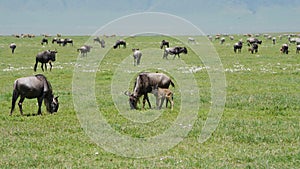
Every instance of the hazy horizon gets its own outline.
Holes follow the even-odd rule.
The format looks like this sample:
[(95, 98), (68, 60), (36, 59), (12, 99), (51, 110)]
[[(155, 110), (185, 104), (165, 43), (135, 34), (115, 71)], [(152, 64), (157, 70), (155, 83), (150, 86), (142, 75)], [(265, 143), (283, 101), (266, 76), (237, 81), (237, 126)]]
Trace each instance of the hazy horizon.
[(31, 0), (9, 0), (11, 1), (0, 0), (0, 18), (1, 22), (0, 29), (0, 35), (6, 35), (26, 33), (38, 34), (55, 34), (59, 33), (65, 35), (91, 35), (101, 27), (112, 21), (122, 17), (136, 13), (151, 12), (157, 12), (164, 13), (180, 17), (190, 22), (199, 28), (206, 34), (211, 34), (222, 33), (233, 34), (275, 32), (299, 32), (300, 22), (297, 22), (300, 11), (300, 1), (294, 0), (217, 0), (213, 1), (195, 0), (184, 0), (178, 1), (172, 0), (168, 1), (152, 0), (117, 0), (113, 1), (83, 0), (53, 0), (49, 1), (43, 0), (39, 1)]

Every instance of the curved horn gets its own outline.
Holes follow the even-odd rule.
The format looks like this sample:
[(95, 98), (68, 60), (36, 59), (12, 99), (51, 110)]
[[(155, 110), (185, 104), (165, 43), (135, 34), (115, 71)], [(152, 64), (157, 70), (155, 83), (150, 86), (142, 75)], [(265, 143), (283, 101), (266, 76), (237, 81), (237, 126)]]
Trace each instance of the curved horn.
[(125, 91), (124, 94), (128, 96), (132, 95), (131, 94), (129, 91)]

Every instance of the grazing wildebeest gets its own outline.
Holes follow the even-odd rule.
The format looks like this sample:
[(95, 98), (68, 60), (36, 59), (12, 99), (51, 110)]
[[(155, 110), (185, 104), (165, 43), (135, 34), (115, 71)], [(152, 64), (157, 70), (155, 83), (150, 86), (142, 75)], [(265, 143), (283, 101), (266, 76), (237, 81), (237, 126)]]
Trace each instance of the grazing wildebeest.
[(140, 50), (138, 49), (132, 49), (133, 53), (134, 62), (134, 66), (139, 65), (140, 64), (140, 60), (142, 56), (142, 54)]
[[(65, 40), (66, 39), (61, 39), (59, 38), (58, 40), (57, 38), (55, 42), (61, 46), (62, 44), (66, 43)], [(63, 46), (64, 46), (64, 45), (63, 44)]]
[(190, 37), (188, 37), (188, 43), (192, 43), (195, 44), (196, 42), (194, 38)]
[(102, 39), (101, 41), (99, 37), (97, 37), (93, 39), (95, 44), (95, 42), (96, 42), (100, 43), (101, 47), (101, 48), (105, 48), (105, 41)]
[(225, 38), (223, 36), (220, 41), (220, 44), (223, 44), (225, 42)]
[(56, 60), (55, 57), (55, 56), (57, 52), (56, 50), (54, 51), (50, 50), (46, 50), (46, 51), (41, 52), (37, 54), (36, 58), (36, 62), (34, 66), (34, 71), (36, 71), (38, 63), (39, 61), (42, 65), (41, 66), (43, 72), (44, 70), (43, 65), (45, 65), (45, 69), (47, 70), (47, 63), (49, 63), (50, 67), (50, 72), (52, 69), (52, 63), (50, 62), (54, 62)]
[(166, 99), (166, 108), (168, 104), (169, 101), (171, 105), (171, 110), (173, 110), (174, 105), (173, 96), (173, 92), (169, 89), (165, 88), (161, 88), (156, 86), (154, 87), (152, 87), (152, 91), (151, 92), (156, 98), (156, 107), (157, 109), (161, 109), (162, 106), (165, 99)]
[(93, 39), (94, 43), (97, 42), (101, 43), (100, 42), (100, 38), (98, 37), (97, 37)]
[(119, 47), (119, 49), (122, 44), (123, 48), (126, 48), (126, 41), (124, 40), (117, 40), (114, 46), (112, 47), (115, 49)]
[(239, 42), (235, 43), (233, 47), (234, 47), (234, 50), (235, 54), (237, 50), (239, 54), (240, 52), (241, 54), (242, 45), (243, 47), (243, 42), (240, 40)]
[(58, 97), (54, 97), (53, 93), (52, 92), (52, 88), (50, 83), (46, 78), (45, 76), (41, 74), (36, 74), (38, 75), (33, 76), (18, 78), (14, 83), (14, 87), (12, 97), (12, 104), (10, 114), (11, 116), (15, 107), (15, 103), (20, 95), (20, 99), (18, 103), (21, 115), (23, 115), (22, 104), (25, 98), (31, 99), (36, 98), (37, 98), (38, 104), (38, 110), (37, 114), (41, 116), (41, 107), (43, 100), (47, 110), (49, 113), (53, 113), (58, 111), (59, 104), (58, 99)]
[(16, 48), (16, 44), (15, 43), (11, 43), (10, 46), (9, 46), (12, 51), (12, 53), (13, 55)]
[(249, 37), (251, 38), (247, 38), (248, 46), (252, 46), (250, 45), (254, 43), (261, 44), (262, 42), (262, 40), (258, 40), (257, 38)]
[(282, 52), (280, 53), (288, 54), (288, 44), (283, 44), (280, 50)]
[(173, 55), (174, 55), (174, 59), (173, 57), (174, 60), (177, 54), (179, 59), (180, 57), (180, 55), (178, 54), (182, 53), (187, 54), (187, 48), (185, 47), (175, 47), (171, 48), (165, 48), (164, 51), (163, 58), (169, 59), (167, 58), (168, 54)]
[(44, 38), (43, 38), (41, 42), (41, 45), (47, 44), (48, 46), (48, 39)]
[(56, 37), (52, 39), (52, 43), (53, 45), (55, 41), (57, 44), (58, 38), (57, 39)]
[(160, 47), (162, 49), (166, 46), (168, 49), (169, 47), (169, 42), (165, 40), (162, 40)]
[(81, 53), (82, 56), (85, 56), (83, 55), (87, 56), (87, 53), (90, 52), (90, 51), (92, 47), (93, 46), (85, 45), (82, 46), (76, 50)]
[(65, 39), (63, 39), (62, 44), (64, 46), (65, 46), (69, 43), (72, 44), (73, 47), (73, 40), (68, 38)]
[(176, 87), (175, 86), (171, 79), (166, 75), (162, 73), (157, 73), (143, 72), (145, 73), (140, 73), (137, 77), (135, 81), (133, 93), (131, 93), (127, 91), (124, 94), (128, 96), (129, 96), (129, 104), (131, 109), (137, 109), (137, 104), (140, 97), (143, 96), (143, 104), (142, 108), (144, 109), (146, 100), (148, 103), (150, 109), (151, 107), (151, 105), (148, 96), (148, 92), (149, 94), (152, 90), (152, 87), (156, 86), (162, 88), (169, 88), (170, 84), (174, 87)]
[(300, 45), (297, 45), (296, 48), (296, 53), (298, 54), (300, 50)]
[(256, 54), (258, 51), (258, 44), (257, 43), (253, 43), (252, 42), (251, 47), (248, 48), (248, 51), (251, 51), (252, 55), (255, 51)]
[(274, 46), (276, 43), (276, 37), (273, 37), (272, 40)]

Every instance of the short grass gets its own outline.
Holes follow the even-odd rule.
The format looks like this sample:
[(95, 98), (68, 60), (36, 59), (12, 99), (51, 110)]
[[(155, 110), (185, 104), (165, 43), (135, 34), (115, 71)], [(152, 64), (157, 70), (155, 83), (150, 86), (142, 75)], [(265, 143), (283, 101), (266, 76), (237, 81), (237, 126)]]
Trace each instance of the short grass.
[[(148, 158), (137, 158), (125, 157), (105, 151), (102, 147), (97, 145), (85, 132), (85, 126), (81, 125), (73, 103), (72, 82), (78, 56), (76, 49), (85, 43), (89, 37), (85, 36), (77, 36), (71, 37), (74, 41), (74, 46), (59, 46), (52, 44), (41, 46), (40, 41), (43, 37), (37, 37), (30, 39), (20, 39), (10, 36), (0, 36), (0, 86), (0, 131), (1, 135), (0, 148), (0, 168), (300, 168), (300, 133), (300, 118), (299, 114), (300, 106), (300, 76), (300, 55), (295, 54), (295, 45), (290, 45), (290, 51), (288, 55), (281, 54), (279, 50), (282, 44), (287, 42), (286, 36), (273, 45), (271, 41), (261, 37), (263, 44), (259, 46), (259, 51), (256, 55), (248, 53), (245, 44), (241, 53), (233, 53), (233, 44), (242, 37), (245, 41), (246, 37), (235, 34), (236, 40), (231, 41), (228, 37), (222, 46), (218, 41), (212, 41), (221, 59), (226, 74), (226, 102), (222, 118), (216, 130), (208, 140), (201, 145), (197, 140), (208, 114), (211, 105), (210, 82), (206, 69), (202, 69), (194, 73), (200, 93), (200, 108), (195, 123), (186, 138), (170, 150)], [(131, 48), (137, 47), (142, 50), (149, 49), (159, 49), (159, 42), (163, 39), (169, 40), (171, 44), (182, 45), (176, 38), (155, 36), (125, 37), (128, 44), (126, 49), (109, 49), (99, 66), (96, 62), (90, 65), (92, 70), (97, 70), (95, 80), (96, 102), (101, 112), (113, 129), (124, 135), (136, 138), (147, 138), (161, 133), (172, 125), (180, 111), (180, 101), (181, 89), (175, 87), (175, 111), (165, 109), (159, 118), (149, 123), (136, 123), (123, 117), (116, 108), (111, 93), (111, 83), (120, 63), (131, 54)], [(9, 116), (11, 104), (12, 85), (16, 78), (35, 74), (44, 73), (51, 82), (55, 95), (59, 95), (60, 107), (58, 113), (51, 115), (47, 113), (43, 105), (42, 116), (35, 115), (37, 111), (36, 100), (25, 100), (23, 105), (25, 116), (21, 116), (17, 106), (12, 116)], [(39, 65), (37, 72), (32, 71), (37, 52), (53, 48), (58, 50), (57, 61), (53, 62), (53, 71), (42, 72)], [(205, 66), (190, 49), (188, 55), (181, 55), (181, 59), (186, 62), (189, 68), (199, 68)], [(107, 48), (110, 48), (119, 37), (105, 39)], [(16, 53), (12, 55), (8, 46), (12, 41), (17, 44)], [(163, 71), (163, 67), (154, 67), (148, 71)], [(129, 76), (131, 83), (127, 89), (132, 90), (134, 78)], [(178, 63), (178, 59), (170, 59), (167, 63), (172, 64)], [(102, 50), (96, 43), (92, 51)], [(141, 69), (146, 61), (146, 55), (143, 55)], [(203, 37), (195, 37), (196, 41), (200, 42)], [(161, 50), (161, 55), (157, 56), (157, 60), (160, 61), (162, 54)], [(127, 96), (119, 95), (127, 101)], [(144, 109), (136, 113), (146, 113)], [(176, 86), (180, 83), (175, 79)], [(190, 44), (196, 46), (201, 44)], [(138, 73), (133, 71), (133, 75)]]

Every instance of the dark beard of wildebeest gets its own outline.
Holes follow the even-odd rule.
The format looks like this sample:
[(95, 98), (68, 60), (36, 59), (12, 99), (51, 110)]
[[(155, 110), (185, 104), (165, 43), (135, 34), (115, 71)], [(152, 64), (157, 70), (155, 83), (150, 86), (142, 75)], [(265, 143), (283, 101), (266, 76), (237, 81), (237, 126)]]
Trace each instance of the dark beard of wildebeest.
[(34, 71), (36, 71), (38, 63), (39, 61), (42, 65), (41, 66), (43, 72), (44, 70), (43, 66), (45, 65), (45, 69), (47, 70), (47, 63), (49, 63), (50, 67), (50, 72), (52, 69), (52, 63), (50, 62), (54, 62), (56, 59), (55, 60), (55, 56), (57, 52), (57, 51), (46, 50), (46, 51), (41, 52), (37, 54), (36, 58), (36, 62), (34, 66)]
[(128, 96), (129, 96), (129, 104), (131, 109), (137, 109), (137, 104), (140, 97), (143, 96), (143, 104), (142, 108), (144, 109), (146, 100), (148, 103), (150, 109), (151, 107), (151, 105), (148, 97), (148, 93), (151, 93), (152, 89), (156, 86), (162, 88), (169, 88), (170, 84), (174, 87), (176, 87), (175, 86), (171, 79), (166, 75), (162, 73), (157, 73), (143, 72), (138, 75), (135, 81), (133, 93), (131, 93), (127, 91), (124, 94)]
[(12, 49), (12, 53), (13, 55), (16, 48), (16, 44), (15, 43), (11, 43), (10, 45), (11, 51)]
[(160, 47), (162, 49), (166, 46), (168, 49), (169, 47), (169, 42), (164, 40), (162, 40)]
[(119, 47), (119, 49), (122, 44), (123, 48), (126, 48), (126, 41), (122, 40), (117, 40), (114, 46), (112, 47), (115, 49)]
[(237, 50), (239, 54), (240, 52), (241, 54), (242, 45), (243, 47), (243, 43), (244, 42), (240, 41), (236, 43), (235, 43), (233, 47), (234, 47), (234, 50), (235, 54)]
[(175, 56), (173, 58), (174, 60), (177, 54), (179, 59), (180, 57), (180, 55), (178, 54), (182, 53), (187, 54), (187, 48), (185, 47), (175, 47), (173, 48), (166, 48), (164, 49), (163, 60), (164, 58), (168, 59), (168, 54), (173, 55)]
[(43, 38), (41, 42), (41, 45), (47, 44), (48, 46), (48, 39), (44, 38)]
[(43, 100), (47, 110), (51, 114), (58, 111), (59, 104), (58, 99), (58, 97), (54, 97), (53, 93), (52, 92), (52, 88), (50, 83), (45, 76), (41, 74), (36, 74), (38, 75), (20, 78), (16, 80), (15, 79), (14, 86), (12, 97), (12, 102), (10, 114), (11, 116), (13, 112), (15, 107), (15, 103), (20, 95), (20, 99), (18, 103), (19, 109), (22, 116), (23, 114), (22, 104), (25, 98), (31, 99), (36, 98), (37, 98), (38, 104), (38, 110), (37, 114), (41, 116), (41, 107)]

